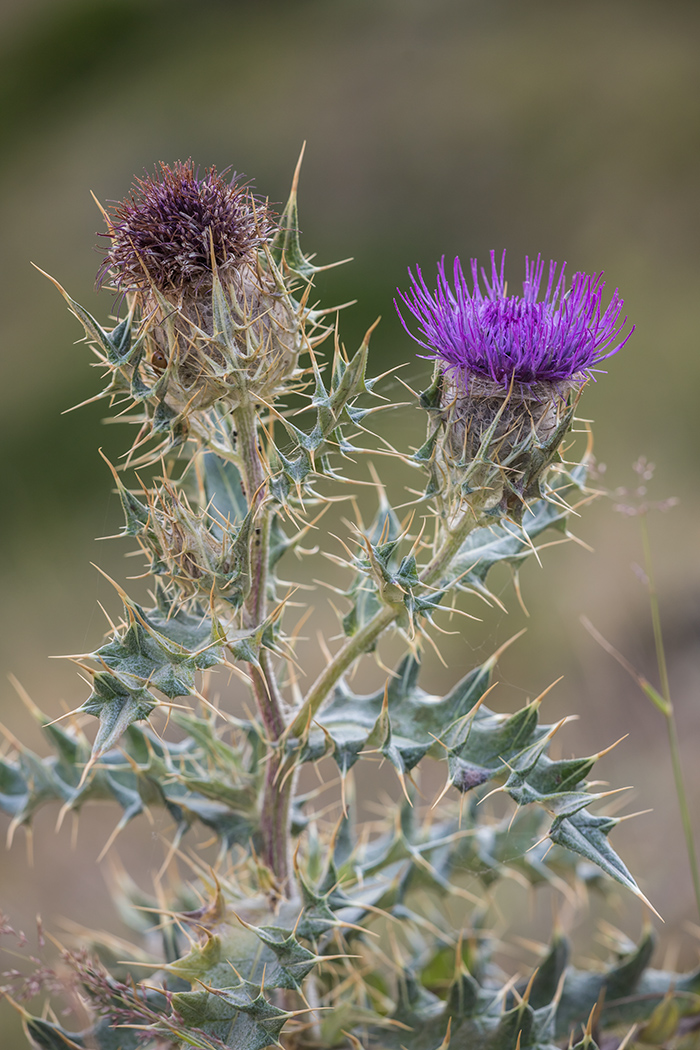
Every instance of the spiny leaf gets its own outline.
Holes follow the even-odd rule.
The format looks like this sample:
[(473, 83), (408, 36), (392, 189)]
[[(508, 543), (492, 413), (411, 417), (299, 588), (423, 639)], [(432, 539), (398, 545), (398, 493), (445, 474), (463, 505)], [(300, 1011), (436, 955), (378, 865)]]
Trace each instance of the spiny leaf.
[(205, 485), (207, 501), (211, 501), (223, 521), (228, 521), (233, 525), (243, 520), (248, 512), (248, 505), (243, 492), (241, 477), (237, 467), (230, 461), (225, 461), (210, 451), (203, 455)]
[(447, 754), (449, 778), (460, 791), (469, 791), (495, 775), (503, 772), (523, 750), (546, 735), (550, 727), (538, 725), (537, 714), (538, 706), (532, 703), (508, 718), (492, 713), (483, 707), (458, 735), (466, 738), (450, 747)]
[(286, 503), (289, 492), (304, 485), (312, 473), (324, 473), (335, 476), (327, 459), (329, 452), (339, 450), (343, 452), (355, 451), (343, 436), (343, 416), (353, 421), (351, 411), (354, 401), (360, 394), (369, 392), (371, 384), (365, 380), (370, 328), (360, 347), (348, 362), (344, 359), (339, 349), (336, 349), (332, 370), (333, 378), (329, 391), (325, 386), (319, 370), (314, 362), (316, 382), (311, 404), (316, 410), (316, 418), (309, 430), (298, 428), (287, 416), (281, 416), (280, 421), (290, 439), (291, 445), (283, 449), (278, 441), (272, 451), (273, 476), (270, 483), (271, 492), (279, 502)]
[(23, 1028), (29, 1040), (39, 1050), (79, 1050), (86, 1046), (82, 1033), (73, 1033), (69, 1032), (59, 1025), (40, 1018), (25, 1015), (23, 1019)]
[(199, 653), (193, 653), (173, 643), (155, 631), (144, 616), (142, 621), (134, 618), (126, 630), (113, 636), (112, 640), (101, 646), (91, 657), (103, 663), (115, 673), (141, 679), (171, 698), (190, 695), (194, 692), (196, 670), (212, 666), (219, 662), (213, 648), (206, 647)]
[(412, 769), (422, 757), (435, 747), (435, 736), (469, 713), (488, 687), (492, 666), (490, 659), (469, 673), (443, 698), (432, 696), (417, 686), (420, 665), (414, 657), (409, 655), (404, 658), (384, 689), (368, 695), (356, 695), (343, 680), (336, 686), (329, 704), (319, 713), (318, 722), (322, 729), (312, 728), (302, 752), (302, 760), (311, 761), (325, 753), (328, 741), (332, 743), (334, 757), (342, 772), (346, 772), (357, 760), (361, 751), (365, 749), (381, 715), (386, 691), (392, 747), (400, 757), (401, 771)]
[(569, 817), (556, 817), (548, 833), (552, 841), (582, 856), (596, 865), (616, 881), (628, 887), (638, 896), (642, 895), (633, 877), (609, 844), (607, 836), (619, 821), (615, 818), (591, 815), (584, 809)]
[(174, 1027), (176, 1033), (179, 1027), (183, 1034), (194, 1029), (220, 1040), (218, 1044), (238, 1050), (263, 1050), (267, 1047), (279, 1045), (278, 1038), (290, 1013), (272, 1005), (264, 996), (259, 988), (247, 982), (241, 982), (237, 986), (213, 991), (197, 991), (176, 993), (173, 997), (173, 1006), (180, 1018)]
[(303, 147), (295, 171), (289, 198), (277, 225), (277, 229), (270, 243), (270, 251), (275, 264), (279, 267), (286, 266), (292, 273), (297, 274), (303, 279), (308, 280), (321, 268), (314, 266), (301, 250), (299, 235), (298, 210), (297, 196), (299, 177), (304, 151)]
[(100, 724), (92, 750), (93, 759), (99, 757), (115, 745), (130, 724), (148, 717), (159, 703), (149, 690), (142, 686), (140, 680), (129, 675), (106, 672), (95, 672), (93, 676), (93, 692), (78, 710), (97, 716)]
[[(303, 980), (314, 968), (320, 958), (299, 943), (294, 932), (272, 925), (255, 927), (255, 932), (261, 942), (273, 952), (279, 964), (280, 972), (275, 978), (278, 987), (300, 988)], [(283, 979), (289, 982), (284, 984), (280, 983)]]
[(568, 474), (558, 476), (553, 479), (550, 498), (538, 500), (531, 504), (522, 524), (510, 522), (475, 529), (467, 538), (450, 567), (450, 579), (460, 580), (460, 586), (472, 588), (486, 594), (485, 582), (488, 574), (495, 565), (502, 562), (516, 566), (532, 554), (532, 542), (550, 527), (565, 531), (570, 511), (566, 505), (566, 501), (578, 495), (585, 480), (587, 465), (581, 464)]
[(614, 1026), (630, 1025), (648, 1019), (669, 995), (675, 999), (681, 1016), (697, 1016), (700, 1012), (700, 970), (683, 975), (648, 968), (655, 942), (654, 932), (648, 929), (637, 946), (601, 973), (591, 973), (571, 967), (567, 969), (556, 1020), (557, 1037), (564, 1037), (578, 1025), (584, 1025), (595, 1003), (602, 1001), (602, 1008), (598, 1023), (603, 1032)]
[(104, 330), (91, 314), (71, 297), (57, 281), (38, 267), (34, 267), (54, 284), (68, 305), (69, 309), (82, 324), (89, 341), (93, 342), (109, 364), (116, 366), (123, 364), (129, 359), (140, 346), (142, 337), (132, 344), (131, 331), (133, 317), (131, 313), (114, 327), (111, 332)]
[(209, 936), (203, 945), (194, 947), (186, 957), (172, 964), (171, 970), (179, 977), (217, 988), (229, 988), (238, 984), (239, 979), (259, 985), (264, 981), (266, 988), (298, 989), (304, 979), (319, 961), (316, 955), (300, 944), (293, 930), (271, 924), (253, 925), (232, 913), (226, 922), (217, 924), (215, 935)]
[[(132, 723), (121, 738), (119, 750), (107, 750), (101, 754), (99, 763), (85, 770), (85, 760), (90, 751), (87, 742), (81, 738), (74, 765), (52, 757), (41, 760), (26, 749), (13, 760), (0, 760), (0, 809), (8, 813), (18, 825), (28, 823), (39, 807), (56, 800), (76, 810), (89, 800), (114, 800), (121, 808), (120, 828), (144, 809), (144, 805), (165, 805), (182, 833), (191, 823), (199, 822), (211, 828), (225, 847), (240, 845), (247, 849), (256, 838), (258, 826), (257, 802), (259, 769), (250, 770), (245, 762), (254, 760), (248, 748), (242, 753), (204, 730), (204, 722), (180, 743), (170, 744)], [(184, 728), (189, 725), (187, 719), (177, 714)]]

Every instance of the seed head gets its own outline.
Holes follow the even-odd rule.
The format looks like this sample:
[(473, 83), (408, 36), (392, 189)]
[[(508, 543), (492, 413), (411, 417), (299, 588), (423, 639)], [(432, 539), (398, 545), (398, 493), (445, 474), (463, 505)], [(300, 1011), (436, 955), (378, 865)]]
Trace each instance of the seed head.
[(236, 266), (269, 237), (273, 227), (267, 204), (254, 197), (246, 186), (227, 180), (213, 167), (200, 179), (191, 159), (183, 163), (177, 162), (172, 168), (161, 162), (159, 174), (138, 179), (130, 196), (118, 204), (109, 218), (109, 232), (105, 235), (113, 241), (98, 274), (98, 286), (110, 275), (115, 285), (123, 291), (146, 289), (152, 284), (165, 295), (180, 294), (189, 286), (210, 286), (212, 277), (212, 254), (220, 274)]
[(503, 387), (528, 388), (544, 383), (558, 384), (576, 377), (581, 380), (592, 375), (597, 364), (615, 354), (632, 334), (633, 327), (624, 339), (620, 336), (627, 319), (620, 320), (623, 302), (616, 289), (607, 308), (602, 305), (604, 282), (601, 274), (576, 273), (567, 292), (565, 284), (565, 267), (550, 261), (546, 291), (538, 301), (545, 265), (539, 254), (535, 261), (527, 260), (522, 296), (508, 294), (504, 273), (505, 251), (499, 268), (491, 251), (491, 276), (480, 270), (485, 292), (481, 290), (477, 260), (471, 260), (472, 289), (468, 285), (458, 258), (454, 261), (454, 289), (446, 276), (444, 258), (439, 264), (436, 292), (429, 291), (419, 266), (415, 277), (409, 268), (411, 287), (406, 295), (399, 290), (400, 298), (419, 323), (419, 334), (414, 336), (398, 310), (407, 333), (446, 371), (450, 371), (468, 387), (471, 376), (483, 377)]

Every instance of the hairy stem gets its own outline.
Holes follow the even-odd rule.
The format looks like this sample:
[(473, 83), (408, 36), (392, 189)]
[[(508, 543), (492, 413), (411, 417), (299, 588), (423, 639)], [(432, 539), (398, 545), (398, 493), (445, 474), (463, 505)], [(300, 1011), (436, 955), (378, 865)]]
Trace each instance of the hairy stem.
[(353, 635), (337, 653), (311, 687), (289, 731), (291, 735), (300, 736), (313, 718), (335, 684), (342, 675), (354, 662), (361, 655), (368, 650), (384, 629), (390, 625), (397, 617), (399, 610), (391, 606), (383, 606), (363, 628)]
[(240, 404), (235, 413), (242, 478), (249, 508), (256, 514), (255, 537), (251, 551), (251, 588), (243, 609), (245, 627), (257, 627), (266, 617), (267, 579), (269, 556), (270, 512), (265, 500), (267, 476), (258, 446), (258, 423), (254, 405), (246, 401)]
[(658, 599), (653, 572), (650, 541), (646, 514), (641, 514), (640, 524), (644, 554), (657, 661), (662, 695), (666, 703), (665, 713), (674, 779), (697, 907), (700, 916), (700, 874), (694, 840), (692, 825), (683, 776), (677, 730), (671, 697), (666, 658), (662, 632)]
[[(282, 892), (288, 893), (291, 867), (290, 815), (293, 777), (283, 783), (280, 777), (281, 756), (274, 746), (283, 734), (286, 726), (283, 703), (269, 653), (263, 650), (260, 654), (258, 665), (248, 664), (256, 701), (270, 745), (261, 805), (262, 859), (273, 873)], [(241, 403), (235, 413), (243, 480), (248, 506), (256, 512), (255, 538), (251, 550), (251, 588), (243, 609), (243, 620), (246, 627), (255, 628), (263, 622), (267, 613), (267, 593), (271, 512), (266, 500), (267, 475), (258, 445), (258, 423), (255, 407), (249, 400)]]
[(478, 525), (478, 519), (473, 507), (469, 504), (465, 503), (462, 513), (454, 528), (446, 530), (447, 534), (445, 539), (429, 564), (420, 574), (420, 579), (423, 584), (429, 586), (437, 582), (458, 552), (469, 534)]
[[(281, 892), (288, 896), (291, 891), (292, 854), (291, 844), (291, 806), (296, 779), (295, 775), (283, 776), (284, 754), (278, 749), (271, 749), (268, 756), (261, 808), (261, 828), (263, 843), (263, 859), (274, 874)], [(261, 668), (266, 688), (269, 692), (274, 705), (272, 709), (280, 715), (273, 739), (278, 741), (286, 728), (282, 712), (283, 707), (269, 653), (263, 652), (261, 656)]]

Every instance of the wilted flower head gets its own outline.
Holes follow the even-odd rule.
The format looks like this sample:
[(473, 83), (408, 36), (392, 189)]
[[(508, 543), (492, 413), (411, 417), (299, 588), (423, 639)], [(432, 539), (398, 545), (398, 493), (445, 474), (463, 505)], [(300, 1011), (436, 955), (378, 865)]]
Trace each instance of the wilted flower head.
[(212, 166), (200, 179), (191, 159), (169, 166), (161, 162), (160, 173), (137, 180), (132, 194), (118, 205), (109, 218), (108, 236), (113, 241), (98, 275), (98, 285), (110, 274), (117, 287), (124, 290), (146, 289), (152, 284), (164, 294), (181, 293), (186, 286), (212, 283), (212, 253), (219, 272), (235, 266), (271, 234), (272, 223), (266, 203), (255, 198), (247, 187), (227, 180)]
[(408, 294), (398, 292), (404, 304), (420, 324), (419, 335), (414, 335), (401, 317), (408, 334), (446, 369), (459, 374), (468, 385), (471, 376), (481, 376), (507, 388), (512, 384), (528, 387), (542, 383), (556, 383), (591, 376), (596, 365), (618, 351), (632, 333), (620, 338), (626, 319), (620, 320), (623, 302), (616, 289), (607, 308), (602, 305), (604, 285), (601, 274), (576, 273), (567, 292), (565, 284), (565, 264), (559, 272), (556, 262), (550, 262), (545, 292), (539, 299), (545, 265), (539, 254), (535, 261), (526, 260), (526, 273), (522, 295), (508, 295), (504, 272), (505, 251), (499, 268), (491, 252), (491, 278), (481, 269), (484, 291), (480, 285), (477, 261), (471, 260), (472, 286), (470, 290), (458, 257), (454, 261), (453, 288), (445, 272), (444, 258), (439, 265), (436, 292), (430, 292), (419, 267), (416, 276), (409, 270), (412, 284)]
[(139, 336), (129, 360), (117, 362), (122, 384), (127, 384), (135, 399), (151, 407), (154, 432), (167, 428), (181, 440), (188, 430), (193, 413), (223, 401), (231, 409), (247, 398), (274, 399), (294, 374), (303, 340), (305, 309), (294, 297), (293, 280), (275, 263), (272, 250), (277, 229), (267, 205), (234, 179), (226, 180), (213, 166), (201, 177), (191, 160), (161, 166), (158, 173), (135, 181), (131, 194), (106, 216), (111, 245), (98, 274), (98, 285), (108, 279), (125, 297)]

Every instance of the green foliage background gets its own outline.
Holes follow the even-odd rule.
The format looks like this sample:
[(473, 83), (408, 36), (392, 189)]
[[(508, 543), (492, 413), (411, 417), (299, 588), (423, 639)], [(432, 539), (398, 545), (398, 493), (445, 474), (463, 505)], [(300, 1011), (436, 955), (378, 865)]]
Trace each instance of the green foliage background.
[[(125, 196), (134, 173), (190, 155), (201, 165), (234, 166), (274, 201), (284, 201), (301, 141), (308, 140), (300, 197), (304, 244), (323, 261), (352, 255), (356, 261), (323, 277), (324, 301), (359, 300), (343, 317), (343, 335), (351, 348), (379, 313), (384, 319), (373, 340), (374, 372), (408, 360), (402, 376), (416, 385), (426, 373), (396, 320), (391, 299), (409, 264), (419, 263), (429, 275), (440, 255), (480, 256), (507, 246), (509, 280), (519, 283), (526, 253), (567, 260), (571, 269), (605, 270), (613, 287), (619, 284), (637, 332), (606, 375), (586, 392), (582, 414), (595, 420), (596, 447), (611, 487), (630, 483), (630, 464), (640, 453), (658, 462), (658, 494), (681, 496), (679, 509), (652, 523), (674, 690), (693, 799), (700, 789), (700, 774), (690, 769), (700, 729), (698, 514), (700, 206), (697, 187), (700, 164), (700, 9), (693, 1), (591, 0), (576, 4), (552, 0), (267, 0), (255, 3), (166, 0), (7, 0), (0, 12), (0, 368), (0, 431), (5, 496), (0, 517), (0, 667), (18, 678), (45, 711), (84, 700), (84, 688), (69, 665), (47, 661), (47, 654), (84, 651), (99, 644), (103, 624), (95, 599), (114, 602), (111, 590), (88, 563), (96, 560), (118, 580), (131, 571), (118, 544), (94, 544), (93, 537), (117, 531), (121, 512), (96, 444), (116, 460), (128, 437), (116, 427), (100, 429), (100, 405), (63, 417), (60, 412), (98, 390), (84, 348), (70, 346), (80, 333), (55, 292), (29, 265), (30, 259), (53, 274), (98, 317), (110, 311), (110, 297), (89, 298), (100, 255), (91, 251), (102, 223), (88, 190), (105, 202)], [(656, 810), (616, 832), (616, 845), (668, 923), (670, 945), (693, 907), (660, 721), (577, 623), (581, 612), (653, 676), (652, 648), (644, 592), (629, 563), (641, 559), (635, 526), (602, 503), (587, 512), (578, 532), (597, 552), (573, 548), (550, 550), (543, 571), (531, 564), (522, 581), (531, 621), (516, 608), (445, 644), (446, 670), (428, 656), (434, 689), (444, 688), (524, 624), (530, 633), (503, 658), (501, 704), (511, 710), (565, 672), (546, 709), (547, 721), (575, 710), (583, 717), (569, 737), (565, 753), (595, 751), (629, 730), (632, 737), (608, 760), (604, 776), (639, 789), (632, 808)], [(62, 913), (99, 926), (111, 923), (102, 876), (94, 861), (106, 837), (103, 815), (86, 815), (75, 854), (45, 814), (37, 826), (34, 875), (29, 875), (21, 842), (3, 863), (2, 904), (21, 925)], [(150, 831), (140, 830), (123, 850), (143, 872), (162, 857)], [(2, 721), (38, 747), (12, 687), (2, 685)], [(395, 420), (393, 440), (418, 443), (413, 415)], [(640, 916), (602, 911), (636, 936)]]

